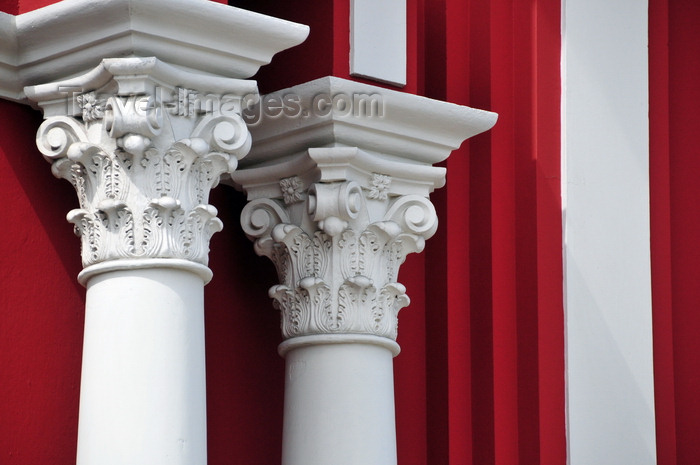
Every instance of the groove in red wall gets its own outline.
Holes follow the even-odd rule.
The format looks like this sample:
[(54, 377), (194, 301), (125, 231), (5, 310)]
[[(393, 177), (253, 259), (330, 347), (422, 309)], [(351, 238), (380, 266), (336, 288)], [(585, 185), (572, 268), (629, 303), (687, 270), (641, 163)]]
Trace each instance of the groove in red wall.
[(676, 416), (674, 372), (673, 333), (673, 304), (671, 226), (670, 141), (669, 74), (669, 13), (667, 0), (650, 0), (649, 5), (649, 44), (650, 166), (650, 230), (652, 289), (655, 409), (657, 457), (658, 465), (675, 465), (677, 460), (676, 447)]
[(537, 353), (539, 432), (539, 458), (541, 464), (566, 464), (565, 391), (565, 365), (563, 263), (562, 251), (563, 245), (561, 187), (561, 79), (560, 75), (561, 31), (561, 2), (557, 0), (541, 0), (532, 7), (534, 57), (532, 55), (533, 91), (535, 95), (533, 101), (532, 124), (536, 129), (533, 138), (533, 154), (536, 158), (535, 174), (536, 178), (537, 258)]
[(695, 437), (700, 425), (700, 405), (697, 401), (697, 393), (700, 388), (700, 373), (698, 369), (700, 318), (697, 309), (700, 304), (699, 272), (697, 266), (700, 250), (697, 238), (700, 233), (700, 216), (695, 214), (700, 193), (697, 176), (700, 171), (700, 160), (697, 156), (697, 108), (700, 103), (700, 92), (696, 78), (700, 65), (700, 32), (697, 28), (697, 20), (700, 16), (700, 5), (693, 2), (671, 2), (667, 0), (651, 0), (649, 10), (650, 190), (654, 373), (657, 456), (659, 465), (695, 463), (700, 455), (700, 446)]

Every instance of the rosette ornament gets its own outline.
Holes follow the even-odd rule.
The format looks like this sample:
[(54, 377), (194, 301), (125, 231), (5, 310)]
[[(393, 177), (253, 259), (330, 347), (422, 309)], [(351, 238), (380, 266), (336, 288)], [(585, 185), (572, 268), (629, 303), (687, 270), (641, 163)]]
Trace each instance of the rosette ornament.
[(54, 175), (71, 182), (77, 193), (80, 207), (69, 212), (67, 217), (82, 240), (82, 259), (84, 267), (111, 260), (142, 258), (179, 258), (207, 265), (210, 237), (222, 228), (216, 209), (208, 203), (209, 191), (218, 184), (221, 175), (235, 170), (238, 162), (250, 149), (251, 137), (240, 115), (241, 101), (257, 96), (255, 82), (186, 73), (151, 58), (120, 58), (105, 60), (94, 70), (81, 77), (61, 82), (27, 88), (24, 92), (44, 109), (46, 119), (38, 130), (37, 143), (40, 151), (51, 164)]

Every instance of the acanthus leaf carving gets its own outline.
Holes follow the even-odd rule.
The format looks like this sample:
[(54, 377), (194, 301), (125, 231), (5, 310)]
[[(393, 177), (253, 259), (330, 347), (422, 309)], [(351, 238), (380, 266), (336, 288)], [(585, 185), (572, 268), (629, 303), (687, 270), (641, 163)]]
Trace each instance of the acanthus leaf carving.
[[(83, 265), (88, 266), (108, 260), (136, 258), (179, 258), (207, 265), (210, 238), (223, 227), (215, 208), (208, 204), (210, 190), (217, 185), (222, 174), (235, 170), (239, 159), (246, 155), (250, 147), (250, 135), (240, 115), (235, 112), (223, 113), (220, 108), (205, 109), (195, 105), (191, 111), (182, 112), (177, 109), (178, 88), (159, 87), (162, 81), (149, 78), (148, 71), (132, 76), (112, 76), (112, 80), (102, 80), (99, 89), (84, 89), (78, 96), (64, 95), (68, 115), (49, 115), (37, 132), (37, 146), (52, 165), (52, 173), (73, 183), (81, 207), (70, 212), (68, 218), (81, 238)], [(148, 70), (148, 59), (124, 59), (142, 63)], [(238, 80), (226, 80), (234, 88), (240, 85)], [(143, 86), (132, 85), (134, 80), (149, 83)], [(120, 90), (121, 82), (126, 82), (125, 91)], [(78, 108), (69, 109), (76, 102)]]
[(398, 311), (410, 303), (405, 287), (396, 281), (399, 268), (408, 253), (421, 251), (426, 237), (432, 235), (436, 226), (435, 211), (427, 198), (409, 195), (388, 197), (382, 216), (372, 222), (366, 199), (370, 191), (354, 182), (312, 183), (305, 197), (307, 217), (294, 225), (287, 209), (294, 207), (283, 199), (260, 198), (250, 201), (242, 212), (243, 231), (255, 242), (255, 251), (270, 258), (276, 266), (280, 283), (271, 287), (269, 294), (281, 312), (283, 337), (287, 338), (317, 334), (369, 334), (393, 339), (397, 337)]

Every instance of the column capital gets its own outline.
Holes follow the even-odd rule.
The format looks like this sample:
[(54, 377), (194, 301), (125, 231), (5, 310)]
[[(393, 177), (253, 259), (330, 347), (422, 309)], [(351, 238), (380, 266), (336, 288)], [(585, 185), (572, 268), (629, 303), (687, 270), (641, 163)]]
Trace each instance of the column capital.
[[(427, 238), (431, 237), (437, 228), (437, 217), (433, 206), (425, 195), (402, 193), (406, 179), (399, 179), (396, 186), (392, 186), (394, 176), (402, 173), (400, 164), (373, 163), (373, 159), (357, 148), (331, 147), (327, 148), (311, 148), (294, 163), (288, 163), (289, 171), (280, 173), (275, 183), (280, 195), (272, 197), (259, 197), (249, 202), (243, 210), (241, 220), (245, 233), (254, 240), (256, 253), (269, 257), (277, 267), (280, 283), (270, 288), (270, 295), (282, 311), (282, 330), (285, 338), (318, 334), (368, 334), (396, 339), (398, 311), (409, 303), (404, 286), (397, 282), (398, 269), (408, 253), (421, 251)], [(254, 181), (256, 173), (266, 177), (274, 176), (276, 170), (260, 168), (233, 173), (236, 182)], [(424, 167), (423, 177), (431, 182), (445, 174), (440, 168)]]
[(240, 116), (241, 104), (246, 99), (258, 99), (254, 81), (214, 77), (183, 71), (165, 64), (153, 57), (144, 57), (106, 59), (95, 69), (79, 77), (26, 88), (26, 95), (44, 110), (45, 120), (37, 132), (37, 145), (42, 154), (51, 162), (54, 175), (72, 183), (77, 192), (80, 206), (66, 215), (82, 239), (82, 260), (85, 267), (112, 260), (143, 258), (178, 258), (206, 265), (210, 236), (222, 228), (216, 209), (207, 203), (209, 192), (219, 181), (220, 175), (235, 170), (238, 160), (248, 153), (251, 142), (250, 134)]
[(308, 336), (321, 336), (327, 343), (328, 335), (369, 335), (395, 340), (397, 336), (397, 314), (409, 301), (405, 287), (397, 281), (399, 269), (407, 254), (422, 251), (425, 243), (437, 230), (437, 215), (428, 195), (445, 183), (445, 169), (431, 164), (444, 159), (468, 137), (488, 129), (496, 122), (495, 114), (335, 78), (325, 78), (263, 97), (258, 106), (246, 112), (256, 144), (241, 168), (231, 175), (232, 182), (247, 193), (249, 202), (243, 210), (241, 220), (244, 231), (255, 243), (255, 251), (270, 258), (276, 266), (280, 281), (269, 293), (282, 315), (282, 332), (286, 339)]

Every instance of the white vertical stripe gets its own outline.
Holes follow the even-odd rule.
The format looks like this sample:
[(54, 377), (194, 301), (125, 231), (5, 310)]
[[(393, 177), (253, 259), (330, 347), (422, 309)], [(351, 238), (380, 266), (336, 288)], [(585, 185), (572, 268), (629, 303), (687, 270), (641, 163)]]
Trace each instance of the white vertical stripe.
[(355, 76), (361, 76), (385, 82), (402, 86), (406, 84), (407, 50), (407, 31), (406, 0), (351, 0), (350, 73)]
[(570, 465), (644, 465), (656, 463), (653, 375), (649, 225), (648, 40), (648, 2), (637, 0), (563, 0), (563, 92), (562, 99), (563, 197), (564, 215), (568, 449)]

